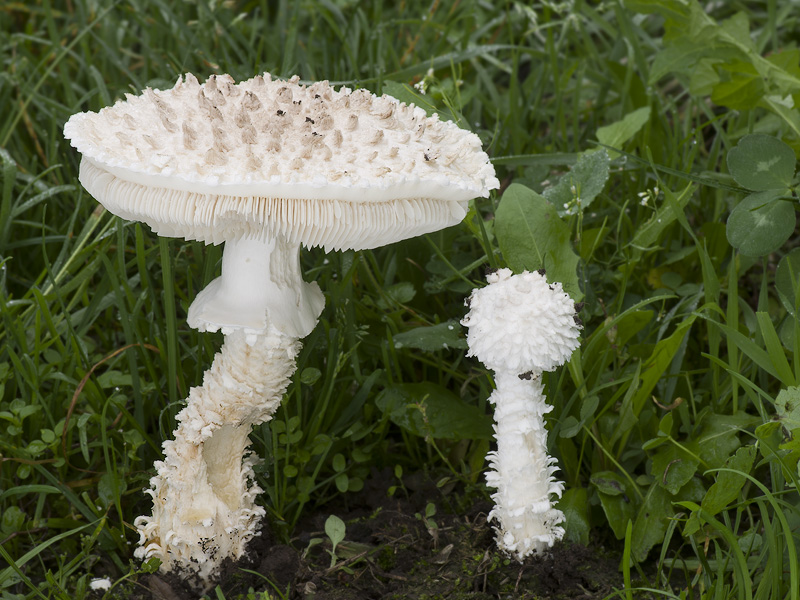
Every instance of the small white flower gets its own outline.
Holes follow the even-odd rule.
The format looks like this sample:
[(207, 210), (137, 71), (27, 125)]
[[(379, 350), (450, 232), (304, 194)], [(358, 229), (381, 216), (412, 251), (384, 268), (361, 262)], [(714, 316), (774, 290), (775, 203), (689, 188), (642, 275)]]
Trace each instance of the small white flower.
[(112, 582), (109, 578), (96, 578), (91, 580), (89, 586), (91, 590), (110, 590)]

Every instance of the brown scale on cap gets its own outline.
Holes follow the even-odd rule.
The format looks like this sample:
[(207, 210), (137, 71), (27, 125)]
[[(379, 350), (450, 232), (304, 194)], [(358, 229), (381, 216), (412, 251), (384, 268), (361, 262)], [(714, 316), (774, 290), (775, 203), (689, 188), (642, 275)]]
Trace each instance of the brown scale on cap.
[(285, 104), (290, 104), (293, 100), (293, 95), (292, 91), (288, 86), (284, 86), (279, 89), (276, 94), (276, 99), (278, 103)]
[(212, 121), (225, 121), (221, 111), (206, 97), (205, 93), (202, 89), (198, 94), (198, 103), (202, 111), (206, 113)]
[(237, 127), (242, 128), (246, 126), (251, 124), (252, 122), (248, 113), (244, 110), (238, 110), (235, 116), (234, 122)]
[(125, 113), (122, 117), (122, 120), (124, 124), (129, 130), (134, 131), (138, 128), (138, 125), (134, 118), (129, 114)]
[(214, 141), (214, 147), (216, 151), (225, 154), (233, 148), (229, 142), (227, 134), (225, 130), (215, 125), (212, 125), (212, 133)]
[(163, 146), (158, 139), (145, 133), (142, 137), (152, 149), (157, 150), (163, 149)]
[(394, 112), (394, 107), (390, 104), (385, 105), (385, 106), (377, 108), (372, 114), (379, 119), (384, 120), (388, 119), (392, 116)]
[(228, 160), (225, 154), (219, 151), (216, 147), (212, 147), (206, 152), (205, 157), (207, 163), (213, 165), (222, 166), (227, 164)]
[(224, 94), (222, 92), (217, 86), (217, 75), (211, 75), (206, 84), (206, 88), (205, 93), (208, 99), (213, 105), (218, 107), (226, 105), (227, 101)]
[(249, 111), (259, 111), (263, 110), (263, 106), (261, 102), (256, 95), (249, 90), (245, 92), (242, 102), (242, 107)]
[(242, 128), (242, 142), (249, 145), (256, 144), (257, 142), (257, 133), (255, 129), (251, 123)]
[(195, 150), (197, 147), (197, 133), (188, 123), (184, 121), (182, 125), (183, 141), (184, 147), (188, 150)]

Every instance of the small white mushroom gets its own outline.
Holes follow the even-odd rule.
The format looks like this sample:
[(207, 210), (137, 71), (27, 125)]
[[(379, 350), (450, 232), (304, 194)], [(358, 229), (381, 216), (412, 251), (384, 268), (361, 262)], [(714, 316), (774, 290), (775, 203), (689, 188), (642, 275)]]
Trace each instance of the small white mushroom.
[(472, 291), (467, 303), (471, 309), (461, 323), (467, 327), (468, 356), (475, 356), (495, 373), (496, 388), (489, 399), (495, 408), (495, 432), (497, 450), (489, 453), (490, 469), (486, 474), (487, 484), (497, 491), (491, 496), (496, 504), (489, 517), (496, 522), (496, 540), (499, 547), (521, 561), (529, 555), (543, 551), (563, 536), (563, 513), (554, 507), (552, 499), (562, 495), (564, 485), (555, 479), (555, 460), (547, 455), (547, 435), (543, 416), (553, 408), (546, 403), (541, 377), (542, 372), (550, 371), (567, 361), (579, 344), (580, 322), (577, 318), (575, 305), (559, 283), (549, 284), (542, 273), (524, 272), (514, 276), (509, 269), (501, 269), (487, 275), (488, 286)]

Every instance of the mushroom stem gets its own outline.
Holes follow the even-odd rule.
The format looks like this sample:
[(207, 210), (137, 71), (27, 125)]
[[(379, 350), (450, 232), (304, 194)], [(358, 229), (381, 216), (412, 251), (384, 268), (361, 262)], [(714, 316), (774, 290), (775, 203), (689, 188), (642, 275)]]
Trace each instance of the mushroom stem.
[(531, 554), (543, 551), (564, 535), (564, 529), (556, 526), (564, 520), (564, 514), (555, 508), (551, 500), (555, 496), (560, 497), (564, 488), (563, 483), (555, 480), (553, 475), (558, 470), (555, 459), (547, 455), (547, 435), (543, 416), (553, 408), (546, 402), (539, 373), (526, 380), (516, 374), (500, 371), (495, 374), (496, 388), (489, 398), (494, 407), (497, 450), (488, 454), (490, 469), (486, 475), (487, 484), (497, 490), (492, 496), (495, 506), (488, 517), (499, 523), (496, 529), (498, 546), (521, 559)]
[(305, 282), (302, 277), (299, 256), (299, 243), (290, 243), (280, 237), (269, 237), (265, 234), (259, 237), (244, 237), (226, 242), (222, 262), (222, 274), (199, 293), (189, 309), (188, 324), (201, 331), (215, 331), (220, 329), (224, 332), (242, 328), (255, 332), (263, 332), (268, 324), (286, 334), (301, 338), (311, 332), (324, 305), (324, 298), (317, 284)]
[(140, 533), (140, 545), (135, 554), (139, 558), (159, 557), (164, 571), (180, 570), (196, 576), (195, 586), (202, 589), (209, 589), (224, 559), (241, 557), (246, 545), (259, 529), (264, 509), (255, 504), (255, 498), (262, 490), (252, 481), (257, 460), (252, 454), (245, 456), (251, 427), (268, 420), (279, 405), (295, 368), (295, 359), (302, 343), (296, 338), (269, 327), (264, 334), (248, 334), (240, 330), (226, 336), (223, 346), (204, 377), (202, 386), (190, 388), (187, 406), (176, 416), (179, 424), (174, 433), (174, 441), (164, 441), (164, 460), (156, 463), (157, 474), (150, 480), (153, 503), (153, 516), (140, 516), (134, 522)]

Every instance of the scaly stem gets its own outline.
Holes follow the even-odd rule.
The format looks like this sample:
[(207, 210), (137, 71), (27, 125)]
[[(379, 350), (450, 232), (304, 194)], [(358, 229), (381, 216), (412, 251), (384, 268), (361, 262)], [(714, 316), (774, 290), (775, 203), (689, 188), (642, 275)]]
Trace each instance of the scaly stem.
[(489, 399), (495, 408), (497, 450), (488, 454), (491, 470), (486, 474), (487, 484), (498, 490), (492, 495), (495, 505), (489, 516), (499, 524), (496, 528), (498, 546), (514, 555), (520, 560), (536, 552), (541, 552), (563, 536), (565, 530), (557, 525), (563, 521), (564, 515), (554, 507), (551, 498), (563, 494), (563, 484), (552, 477), (557, 469), (554, 458), (547, 456), (547, 432), (544, 425), (544, 415), (553, 408), (546, 403), (540, 376), (536, 374), (528, 380), (520, 379), (517, 374), (498, 372), (495, 377), (497, 387)]
[(179, 425), (174, 434), (174, 441), (164, 441), (164, 460), (156, 463), (157, 475), (151, 479), (153, 516), (140, 516), (134, 521), (140, 533), (140, 547), (135, 551), (138, 558), (158, 557), (162, 560), (162, 571), (181, 570), (195, 575), (197, 588), (209, 589), (224, 558), (238, 559), (259, 528), (264, 509), (254, 503), (261, 490), (254, 482), (253, 466), (258, 461), (251, 455), (245, 456), (251, 428), (270, 419), (279, 405), (295, 367), (295, 359), (301, 345), (298, 339), (270, 328), (263, 334), (248, 334), (240, 330), (227, 336), (210, 369), (205, 373), (202, 386), (190, 389), (187, 406), (177, 415)]

